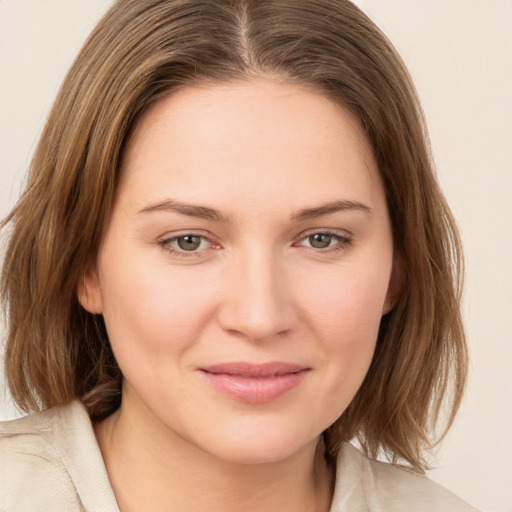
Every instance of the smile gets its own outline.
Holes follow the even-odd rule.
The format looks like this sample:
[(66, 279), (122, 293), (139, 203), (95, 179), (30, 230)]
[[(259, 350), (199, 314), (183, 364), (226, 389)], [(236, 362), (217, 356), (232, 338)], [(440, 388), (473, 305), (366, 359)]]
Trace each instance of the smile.
[(253, 404), (269, 402), (292, 390), (300, 384), (311, 368), (291, 364), (278, 362), (259, 365), (244, 363), (229, 363), (205, 367), (199, 369), (210, 385), (237, 400)]

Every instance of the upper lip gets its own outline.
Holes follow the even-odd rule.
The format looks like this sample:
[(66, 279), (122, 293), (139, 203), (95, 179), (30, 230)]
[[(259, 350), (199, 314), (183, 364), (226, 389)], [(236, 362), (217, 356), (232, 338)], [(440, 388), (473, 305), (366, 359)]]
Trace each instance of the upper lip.
[(200, 370), (213, 374), (224, 374), (242, 377), (253, 378), (272, 377), (285, 375), (310, 369), (308, 367), (300, 365), (283, 362), (270, 362), (261, 364), (257, 364), (244, 362), (233, 362), (231, 363), (224, 363), (201, 367)]

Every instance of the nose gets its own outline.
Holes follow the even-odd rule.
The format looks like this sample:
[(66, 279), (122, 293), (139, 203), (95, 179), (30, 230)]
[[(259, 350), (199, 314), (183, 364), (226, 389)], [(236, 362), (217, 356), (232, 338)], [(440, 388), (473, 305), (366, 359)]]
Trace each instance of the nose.
[(224, 330), (243, 337), (254, 342), (261, 342), (289, 332), (295, 327), (298, 317), (291, 292), (287, 282), (288, 277), (277, 257), (269, 251), (246, 251), (250, 254), (241, 255), (235, 259), (226, 271), (228, 275), (223, 297), (218, 313), (219, 323)]

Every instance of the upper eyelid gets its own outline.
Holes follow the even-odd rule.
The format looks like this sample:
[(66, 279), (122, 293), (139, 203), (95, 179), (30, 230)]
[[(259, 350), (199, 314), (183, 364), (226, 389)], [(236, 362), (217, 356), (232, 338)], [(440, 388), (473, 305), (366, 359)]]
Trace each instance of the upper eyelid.
[(295, 240), (300, 240), (306, 238), (315, 234), (327, 234), (332, 236), (336, 236), (342, 238), (353, 238), (353, 234), (349, 231), (345, 229), (329, 228), (313, 228), (304, 231), (295, 237)]
[(181, 230), (177, 232), (167, 233), (159, 237), (158, 238), (158, 242), (164, 242), (187, 236), (196, 236), (207, 240), (213, 243), (217, 239), (211, 233), (200, 230)]
[[(189, 256), (197, 255), (199, 253), (210, 248), (217, 248), (220, 244), (213, 240), (211, 236), (198, 231), (183, 231), (175, 234), (159, 237), (156, 242), (159, 247), (164, 248), (169, 252), (173, 252), (177, 254)], [(190, 251), (186, 251), (172, 244), (178, 239), (187, 236), (195, 236), (200, 238), (207, 242), (208, 246), (207, 248)]]

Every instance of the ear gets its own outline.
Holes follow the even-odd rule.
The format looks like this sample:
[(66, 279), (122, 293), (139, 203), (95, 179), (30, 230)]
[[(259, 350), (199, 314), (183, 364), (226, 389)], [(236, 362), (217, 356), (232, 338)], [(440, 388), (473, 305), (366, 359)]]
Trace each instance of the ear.
[(90, 266), (83, 275), (78, 285), (77, 294), (78, 301), (85, 310), (92, 314), (101, 314), (103, 311), (103, 305), (102, 294), (97, 271), (96, 265), (90, 265)]
[(395, 249), (394, 251), (391, 275), (386, 296), (383, 307), (382, 314), (384, 315), (390, 312), (396, 304), (401, 294), (405, 279), (405, 264), (403, 256), (401, 252)]

